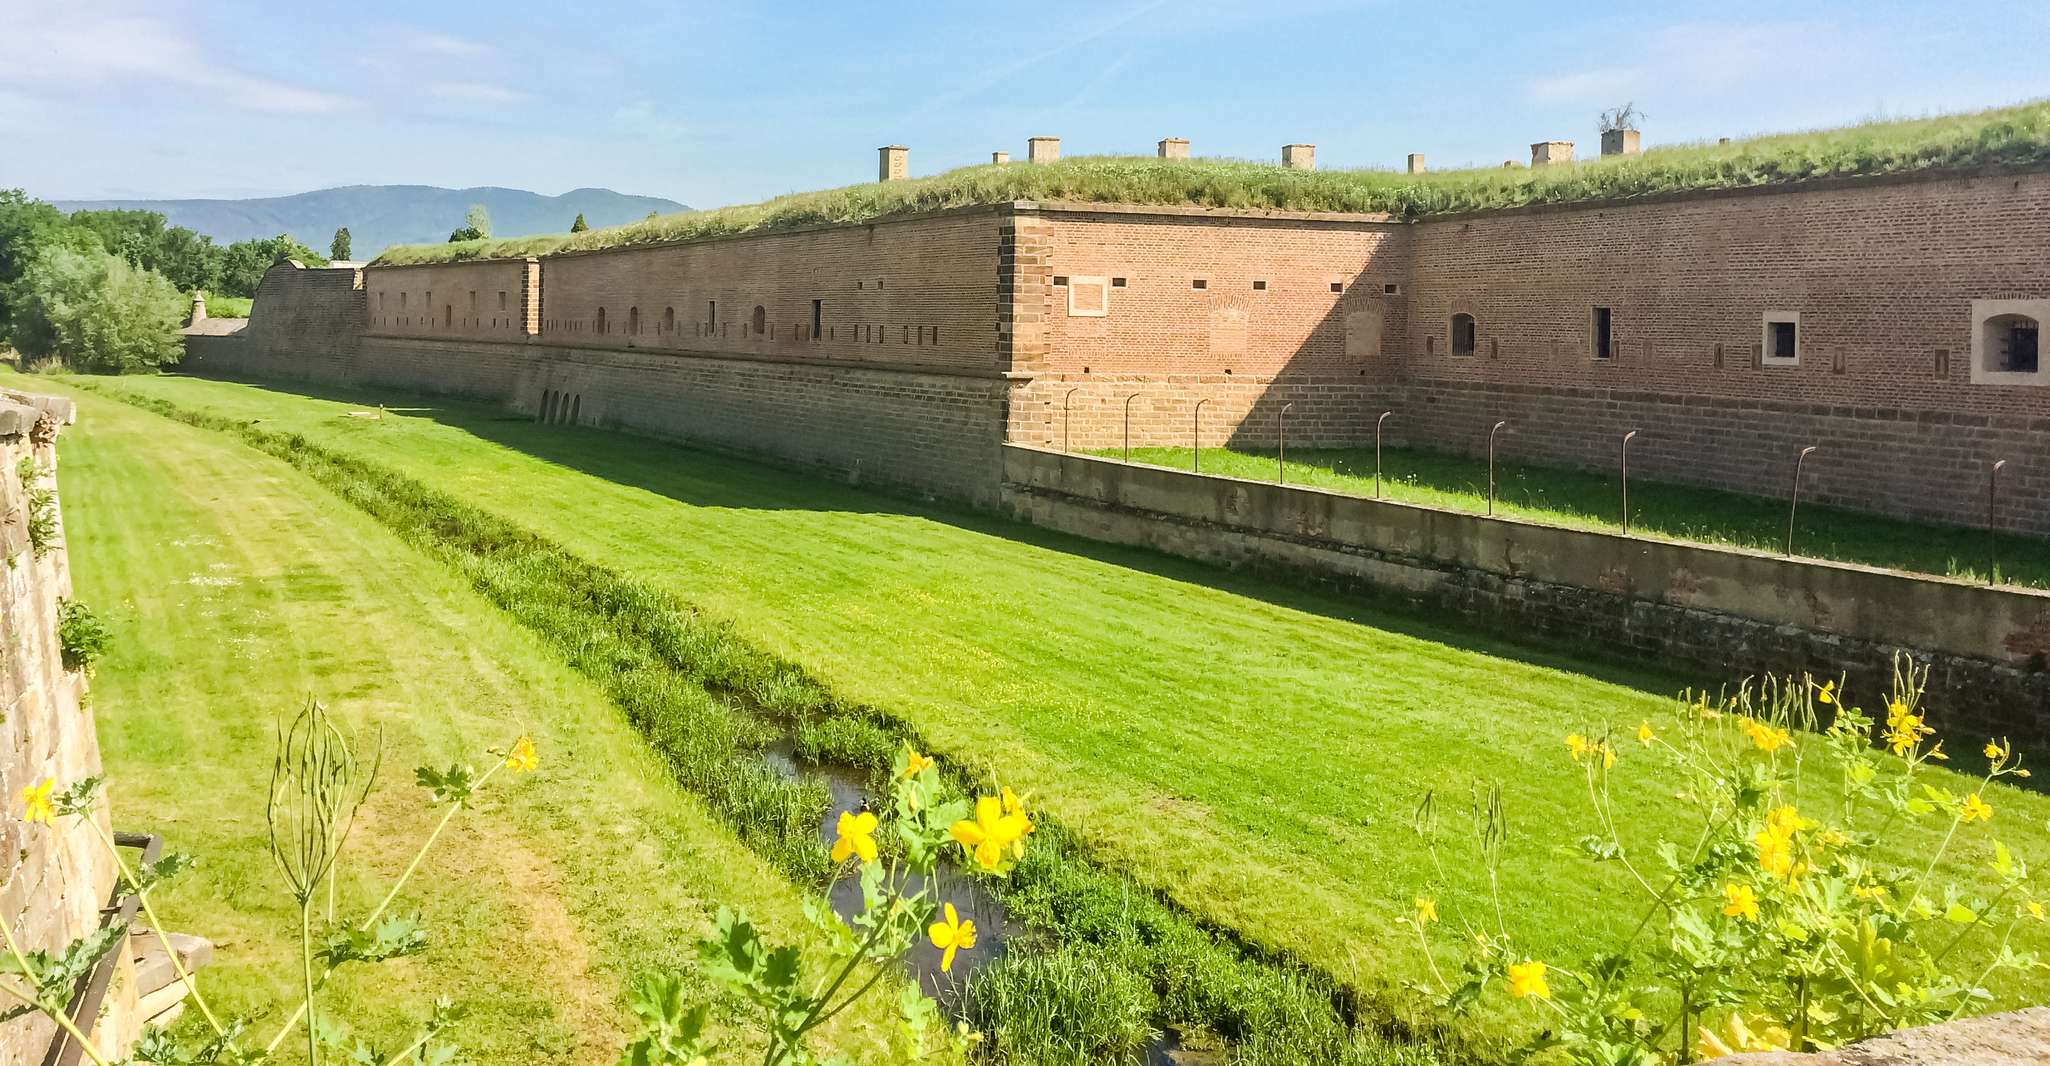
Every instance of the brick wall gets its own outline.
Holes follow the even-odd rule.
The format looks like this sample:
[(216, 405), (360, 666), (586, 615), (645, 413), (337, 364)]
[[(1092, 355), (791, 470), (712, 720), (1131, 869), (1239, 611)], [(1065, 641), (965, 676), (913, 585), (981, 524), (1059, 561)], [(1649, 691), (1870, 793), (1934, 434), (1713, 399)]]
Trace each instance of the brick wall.
[[(118, 878), (112, 861), (88, 827), (63, 819), (55, 829), (22, 821), (18, 798), (23, 787), (53, 778), (59, 790), (102, 769), (92, 714), (84, 700), (85, 676), (64, 667), (56, 629), (59, 602), (72, 591), (66, 550), (61, 545), (38, 558), (27, 540), (25, 490), (16, 476), (18, 462), (29, 454), (54, 470), (57, 428), (70, 417), (70, 401), (6, 391), (0, 400), (0, 553), (5, 556), (0, 585), (0, 644), (5, 661), (0, 680), (0, 794), (11, 807), (0, 823), (0, 906), (27, 950), (55, 951), (97, 927)], [(0, 1025), (0, 1063), (41, 1062), (57, 1027), (36, 1015)], [(103, 1049), (124, 1049), (135, 1034), (133, 981), (117, 979), (94, 1041)], [(104, 805), (98, 814), (103, 828), (109, 826)]]
[(538, 260), (509, 259), (476, 262), (371, 268), (364, 270), (364, 332), (372, 335), (507, 340), (524, 338), (539, 302), (529, 286), (538, 283)]
[(306, 268), (289, 261), (272, 266), (264, 275), (254, 297), (250, 321), (240, 332), (225, 336), (187, 335), (182, 372), (225, 377), (263, 377), (335, 384), (349, 382), (366, 315), (363, 271), (352, 268)]

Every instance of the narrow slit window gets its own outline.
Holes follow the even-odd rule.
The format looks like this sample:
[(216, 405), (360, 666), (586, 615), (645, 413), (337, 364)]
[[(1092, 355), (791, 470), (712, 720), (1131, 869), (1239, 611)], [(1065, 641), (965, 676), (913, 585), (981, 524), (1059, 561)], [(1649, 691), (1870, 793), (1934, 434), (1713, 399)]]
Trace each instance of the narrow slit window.
[(764, 336), (767, 332), (765, 307), (756, 304), (752, 312), (752, 332), (757, 336)]
[(1207, 279), (1192, 279), (1192, 289), (1199, 290), (1203, 290), (1207, 289)]
[(1609, 360), (1613, 358), (1613, 318), (1612, 309), (1608, 307), (1595, 307), (1592, 312), (1593, 356), (1596, 360)]
[(822, 334), (823, 312), (823, 300), (814, 298), (811, 302), (811, 336), (814, 341), (818, 340)]
[(1473, 315), (1464, 313), (1452, 315), (1451, 324), (1451, 351), (1454, 356), (1473, 356), (1476, 350), (1477, 340), (1477, 324)]

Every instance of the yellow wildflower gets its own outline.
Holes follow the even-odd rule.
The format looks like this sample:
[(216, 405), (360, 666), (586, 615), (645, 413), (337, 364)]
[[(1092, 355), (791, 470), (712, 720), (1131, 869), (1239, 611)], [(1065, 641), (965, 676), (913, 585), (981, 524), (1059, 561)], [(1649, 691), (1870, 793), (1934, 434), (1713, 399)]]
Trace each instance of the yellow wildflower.
[(1872, 900), (1876, 902), (1884, 900), (1889, 892), (1886, 886), (1877, 884), (1865, 885), (1860, 884), (1853, 887), (1853, 894), (1859, 898)]
[(2038, 922), (2046, 922), (2046, 910), (2043, 903), (2036, 901), (2029, 901), (2023, 906), (2029, 915)]
[(1415, 901), (1418, 924), (1430, 923), (1438, 921), (1437, 907), (1434, 899), (1427, 897), (1418, 897)]
[(927, 756), (922, 755), (907, 745), (907, 762), (904, 776), (909, 778), (918, 776), (922, 771), (935, 765), (934, 760)]
[(1754, 1033), (1744, 1022), (1739, 1014), (1732, 1012), (1725, 1034), (1717, 1034), (1705, 1025), (1699, 1028), (1699, 1037), (1695, 1051), (1698, 1058), (1708, 1059), (1747, 1052), (1786, 1050), (1791, 1046), (1791, 1035), (1784, 1027), (1768, 1023)]
[(1726, 902), (1721, 912), (1725, 916), (1738, 917), (1748, 921), (1758, 921), (1759, 911), (1756, 893), (1749, 884), (1732, 883), (1725, 886), (1724, 891)]
[(1517, 998), (1535, 997), (1541, 999), (1550, 999), (1551, 995), (1546, 977), (1547, 967), (1542, 961), (1532, 960), (1511, 965), (1506, 969), (1510, 993)]
[(1793, 846), (1795, 831), (1812, 827), (1812, 823), (1805, 822), (1792, 805), (1783, 805), (1769, 812), (1764, 826), (1754, 837), (1759, 867), (1770, 875), (1781, 880), (1791, 881), (1806, 868), (1796, 862)]
[(1576, 761), (1589, 751), (1591, 746), (1585, 737), (1577, 733), (1567, 735), (1565, 741), (1571, 755)]
[(1989, 821), (1993, 815), (1993, 808), (1983, 801), (1979, 793), (1975, 792), (1967, 796), (1962, 804), (1960, 812), (1960, 822), (1969, 823), (1976, 820), (1983, 821)]
[(944, 921), (929, 925), (928, 935), (933, 946), (943, 952), (941, 966), (942, 972), (949, 972), (957, 950), (973, 949), (976, 942), (976, 931), (972, 920), (961, 920), (953, 903), (944, 904)]
[(534, 771), (538, 765), (538, 757), (533, 743), (529, 737), (522, 735), (515, 743), (506, 756), (505, 766), (516, 773), (526, 773)]
[(1989, 740), (1983, 750), (1984, 754), (1988, 759), (1996, 764), (2005, 760), (2009, 753), (2009, 749), (2000, 742)]
[(47, 826), (54, 826), (54, 808), (50, 798), (54, 785), (54, 778), (47, 778), (40, 783), (23, 788), (20, 793), (21, 800), (24, 805), (24, 819), (31, 823), (40, 823)]
[(1741, 722), (1741, 727), (1760, 750), (1770, 754), (1784, 747), (1792, 747), (1793, 743), (1787, 730), (1769, 725), (1746, 717)]
[(867, 811), (858, 812), (844, 811), (839, 816), (836, 840), (830, 853), (831, 861), (837, 864), (844, 861), (851, 855), (858, 855), (864, 863), (876, 861), (877, 847), (873, 835), (878, 823), (875, 815)]
[(1603, 762), (1603, 769), (1610, 769), (1616, 764), (1617, 757), (1612, 747), (1605, 741), (1593, 746), (1592, 751), (1601, 755)]
[(1834, 681), (1828, 681), (1819, 686), (1817, 694), (1817, 701), (1826, 705), (1834, 704), (1836, 700), (1835, 690), (1836, 686)]
[(1640, 743), (1648, 746), (1654, 741), (1655, 735), (1647, 720), (1641, 722), (1636, 735)]
[(1012, 809), (1006, 814), (1006, 800), (997, 796), (984, 796), (977, 799), (974, 819), (957, 821), (950, 828), (951, 837), (964, 848), (964, 852), (985, 870), (995, 871), (1002, 865), (1006, 851), (1015, 848), (1032, 829), (1032, 824), (1014, 795), (1010, 799)]

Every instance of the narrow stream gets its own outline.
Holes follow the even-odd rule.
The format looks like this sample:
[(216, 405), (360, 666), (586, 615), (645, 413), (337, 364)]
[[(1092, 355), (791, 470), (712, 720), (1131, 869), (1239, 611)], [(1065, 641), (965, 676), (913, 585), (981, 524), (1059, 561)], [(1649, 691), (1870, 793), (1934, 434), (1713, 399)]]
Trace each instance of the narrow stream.
[[(921, 937), (903, 961), (923, 989), (951, 1013), (963, 1011), (968, 983), (974, 973), (1004, 956), (1009, 940), (1031, 932), (1022, 922), (1013, 922), (1006, 908), (981, 881), (964, 873), (956, 863), (943, 860), (935, 873), (935, 906), (953, 903), (961, 919), (975, 923), (976, 947), (957, 953), (951, 973), (940, 971), (940, 952)], [(763, 751), (764, 762), (779, 775), (794, 780), (815, 780), (827, 787), (830, 802), (819, 826), (819, 838), (829, 846), (835, 841), (840, 814), (870, 809), (868, 774), (850, 767), (799, 762), (792, 740), (786, 737)], [(1217, 1066), (1226, 1060), (1220, 1051), (1183, 1049), (1179, 1033), (1171, 1029), (1156, 1034), (1142, 1050), (1144, 1066)], [(857, 874), (848, 873), (829, 886), (829, 898), (833, 911), (849, 923), (864, 908)], [(911, 889), (916, 890), (924, 879), (912, 874)]]

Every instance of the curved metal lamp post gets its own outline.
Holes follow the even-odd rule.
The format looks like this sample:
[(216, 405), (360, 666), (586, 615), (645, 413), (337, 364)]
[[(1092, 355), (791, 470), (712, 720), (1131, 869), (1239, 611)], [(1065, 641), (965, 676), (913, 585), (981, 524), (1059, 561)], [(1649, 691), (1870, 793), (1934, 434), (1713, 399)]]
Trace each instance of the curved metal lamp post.
[(2000, 474), (2007, 462), (2004, 458), (1994, 462), (1990, 468), (1989, 479), (1987, 518), (1988, 540), (1988, 585), (1997, 584), (1998, 549), (1997, 510), (1997, 494)]
[(1075, 391), (1079, 391), (1079, 386), (1068, 389), (1064, 394), (1063, 399), (1064, 433), (1063, 442), (1063, 453), (1071, 452), (1071, 421), (1070, 400)]
[(1489, 434), (1487, 512), (1488, 516), (1493, 514), (1496, 494), (1496, 445), (1497, 433), (1508, 425), (1508, 420), (1503, 420), (1494, 424)]
[(1124, 402), (1123, 427), (1124, 461), (1130, 463), (1130, 427), (1131, 401), (1138, 398), (1140, 394), (1135, 393), (1128, 396)]
[(1203, 406), (1210, 401), (1207, 397), (1197, 401), (1194, 408), (1193, 448), (1192, 463), (1195, 472), (1200, 472), (1200, 449), (1201, 445), (1200, 434), (1200, 415)]
[(1624, 433), (1620, 443), (1620, 466), (1622, 515), (1621, 522), (1622, 532), (1627, 535), (1630, 527), (1630, 514), (1628, 488), (1628, 451), (1631, 440), (1639, 433), (1636, 429)]
[(1799, 501), (1802, 472), (1807, 456), (1817, 450), (1819, 446), (1809, 446), (1803, 448), (1798, 455), (1791, 494), (1785, 555), (1792, 556), (1794, 553), (1795, 521)]
[(1286, 420), (1286, 416), (1294, 404), (1290, 402), (1284, 404), (1277, 414), (1278, 456), (1277, 484), (1285, 484)]
[(1383, 427), (1387, 418), (1392, 415), (1393, 411), (1385, 411), (1377, 418), (1375, 434), (1375, 456), (1376, 462), (1375, 495), (1377, 499), (1382, 497), (1382, 443)]

